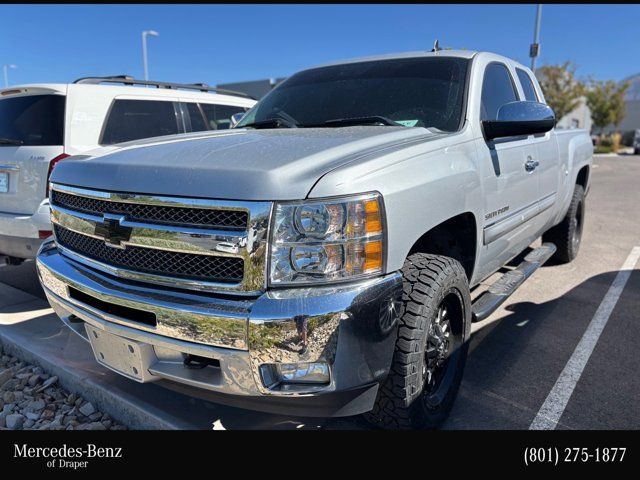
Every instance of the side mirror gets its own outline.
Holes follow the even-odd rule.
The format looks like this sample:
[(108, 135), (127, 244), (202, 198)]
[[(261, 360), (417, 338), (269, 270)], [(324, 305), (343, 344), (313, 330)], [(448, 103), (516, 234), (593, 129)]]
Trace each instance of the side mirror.
[(530, 135), (544, 133), (552, 129), (555, 124), (555, 115), (552, 109), (546, 105), (541, 103), (530, 101), (517, 101), (503, 105), (498, 111), (496, 120), (486, 120), (482, 121), (482, 125), (485, 137), (488, 140), (503, 137)]
[(243, 117), (245, 114), (245, 112), (240, 112), (242, 113), (237, 113), (232, 115), (230, 119), (231, 121), (231, 128), (235, 127)]

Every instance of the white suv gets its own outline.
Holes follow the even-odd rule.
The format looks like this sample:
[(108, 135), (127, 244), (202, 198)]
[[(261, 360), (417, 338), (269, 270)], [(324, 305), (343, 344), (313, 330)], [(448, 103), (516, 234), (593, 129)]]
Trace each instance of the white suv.
[(113, 77), (93, 77), (80, 79), (71, 84), (38, 84), (18, 86), (0, 90), (0, 255), (7, 255), (12, 263), (35, 256), (43, 239), (51, 235), (48, 198), (48, 179), (57, 162), (71, 155), (80, 154), (99, 147), (146, 138), (191, 132), (231, 128), (233, 115), (245, 112), (257, 102), (245, 94), (210, 88), (203, 84), (176, 84), (136, 80), (126, 76)]

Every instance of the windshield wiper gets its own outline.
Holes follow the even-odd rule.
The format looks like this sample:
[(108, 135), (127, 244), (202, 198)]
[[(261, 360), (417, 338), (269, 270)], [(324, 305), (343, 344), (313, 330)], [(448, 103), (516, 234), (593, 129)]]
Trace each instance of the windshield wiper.
[(236, 128), (254, 128), (258, 129), (263, 128), (297, 128), (298, 126), (296, 123), (283, 118), (272, 118), (255, 122), (249, 123), (245, 125), (239, 126)]
[(340, 118), (328, 120), (320, 124), (310, 125), (304, 125), (304, 127), (312, 128), (315, 127), (337, 127), (346, 126), (365, 125), (369, 125), (404, 126), (384, 116), (366, 116), (362, 117)]
[(12, 145), (19, 146), (24, 144), (25, 143), (21, 140), (5, 138), (0, 138), (0, 145)]

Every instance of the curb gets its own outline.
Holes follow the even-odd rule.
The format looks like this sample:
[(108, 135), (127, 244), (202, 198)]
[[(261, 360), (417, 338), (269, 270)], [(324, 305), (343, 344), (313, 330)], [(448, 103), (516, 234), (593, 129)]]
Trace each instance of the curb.
[[(7, 354), (15, 356), (21, 360), (40, 367), (52, 376), (57, 376), (59, 384), (68, 391), (76, 393), (92, 403), (101, 411), (108, 414), (117, 422), (136, 430), (159, 429), (163, 430), (212, 428), (208, 421), (207, 409), (188, 397), (155, 385), (135, 383), (101, 366), (95, 361), (90, 346), (76, 334), (70, 331), (52, 312), (46, 302), (0, 282), (0, 300), (6, 300), (0, 307), (0, 345)], [(38, 314), (33, 319), (34, 309)]]
[(65, 389), (71, 392), (75, 392), (97, 407), (97, 410), (107, 413), (115, 420), (131, 429), (141, 430), (152, 429), (161, 429), (166, 430), (179, 428), (174, 425), (164, 422), (156, 417), (151, 416), (123, 397), (108, 391), (103, 387), (88, 379), (79, 377), (65, 367), (60, 367), (44, 358), (27, 350), (17, 343), (13, 342), (5, 336), (0, 333), (0, 343), (5, 353), (17, 357), (22, 361), (38, 366), (51, 375), (58, 377), (58, 383)]

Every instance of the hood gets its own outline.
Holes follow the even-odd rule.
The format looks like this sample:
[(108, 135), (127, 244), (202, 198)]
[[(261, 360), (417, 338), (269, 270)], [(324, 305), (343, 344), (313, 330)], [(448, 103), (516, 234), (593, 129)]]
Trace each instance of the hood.
[(444, 134), (421, 128), (357, 126), (343, 128), (301, 129), (243, 129), (197, 135), (165, 137), (125, 144), (99, 151), (93, 151), (91, 156), (76, 156), (59, 163), (52, 173), (51, 181), (67, 185), (120, 192), (240, 200), (292, 200), (305, 198), (315, 183), (326, 173), (347, 163), (389, 148), (440, 137)]

